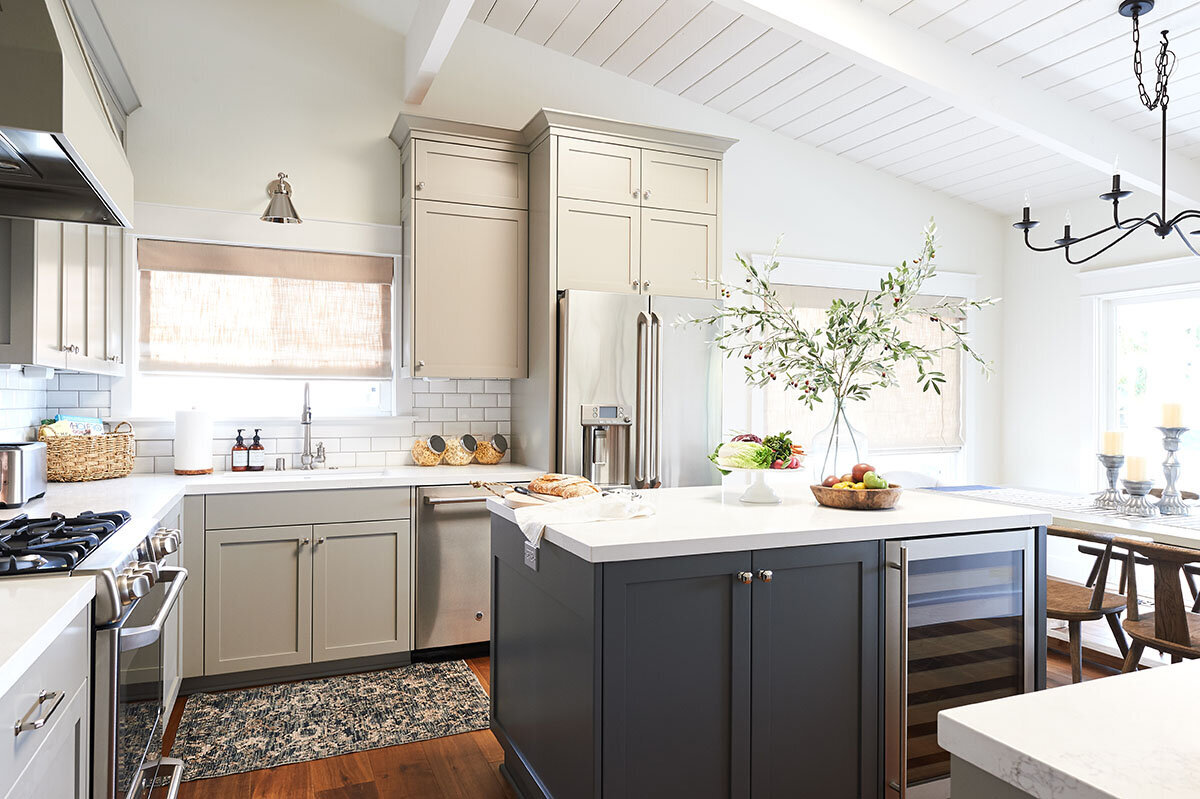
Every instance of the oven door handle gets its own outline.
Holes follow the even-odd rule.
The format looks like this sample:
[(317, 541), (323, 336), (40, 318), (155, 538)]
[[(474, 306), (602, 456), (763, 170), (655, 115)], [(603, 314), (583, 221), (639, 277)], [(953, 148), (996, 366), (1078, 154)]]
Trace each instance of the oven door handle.
[(164, 567), (159, 570), (159, 582), (170, 582), (171, 585), (167, 592), (162, 605), (151, 624), (142, 626), (121, 628), (119, 632), (119, 643), (118, 650), (123, 653), (150, 645), (158, 640), (168, 617), (173, 609), (188, 577), (187, 569), (180, 567)]

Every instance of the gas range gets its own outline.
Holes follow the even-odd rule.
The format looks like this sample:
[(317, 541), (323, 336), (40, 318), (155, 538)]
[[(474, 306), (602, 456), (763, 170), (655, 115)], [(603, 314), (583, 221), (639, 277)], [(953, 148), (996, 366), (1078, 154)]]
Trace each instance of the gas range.
[(0, 577), (21, 574), (37, 574), (73, 571), (81, 562), (130, 519), (130, 514), (125, 511), (98, 513), (86, 511), (72, 518), (56, 513), (46, 518), (30, 518), (26, 513), (0, 523)]

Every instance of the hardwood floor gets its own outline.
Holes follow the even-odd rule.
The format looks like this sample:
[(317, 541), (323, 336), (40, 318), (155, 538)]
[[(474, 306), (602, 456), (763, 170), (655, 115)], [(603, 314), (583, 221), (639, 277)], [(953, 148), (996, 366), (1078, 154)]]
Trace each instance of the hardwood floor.
[[(503, 758), (503, 751), (490, 730), (479, 731), (223, 777), (184, 783), (178, 797), (183, 799), (518, 799), (497, 769)], [(1071, 684), (1070, 659), (1063, 653), (1050, 650), (1047, 660), (1047, 687)], [(489, 661), (486, 657), (466, 661), (486, 690), (490, 689)], [(1084, 680), (1101, 678), (1118, 672), (1087, 660), (1084, 664)], [(176, 704), (166, 731), (166, 741), (173, 741), (185, 699)]]
[[(504, 753), (491, 731), (479, 731), (240, 774), (184, 783), (179, 793), (180, 799), (518, 799), (497, 769)], [(489, 661), (484, 657), (466, 661), (485, 689), (489, 690)], [(180, 700), (174, 708), (165, 736), (167, 742), (173, 742), (185, 700)]]

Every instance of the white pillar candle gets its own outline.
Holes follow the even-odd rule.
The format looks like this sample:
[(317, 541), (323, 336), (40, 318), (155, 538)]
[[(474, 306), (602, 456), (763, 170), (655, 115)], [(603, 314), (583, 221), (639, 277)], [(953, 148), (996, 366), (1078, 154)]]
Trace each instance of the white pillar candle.
[(1182, 406), (1180, 403), (1165, 403), (1162, 407), (1162, 426), (1172, 428), (1183, 427)]
[(1129, 456), (1126, 461), (1126, 479), (1133, 481), (1145, 481), (1147, 478), (1147, 467), (1145, 457), (1139, 456)]
[(1119, 456), (1123, 454), (1124, 434), (1118, 431), (1108, 431), (1103, 433), (1103, 440), (1101, 454), (1109, 456)]

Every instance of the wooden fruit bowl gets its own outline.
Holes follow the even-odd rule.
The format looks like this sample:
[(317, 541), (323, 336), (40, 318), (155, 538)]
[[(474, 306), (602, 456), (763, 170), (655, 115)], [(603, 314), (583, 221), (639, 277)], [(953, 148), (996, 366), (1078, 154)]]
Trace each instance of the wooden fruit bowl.
[(901, 486), (889, 482), (889, 487), (884, 489), (864, 489), (860, 490), (831, 488), (816, 484), (810, 487), (817, 501), (821, 505), (833, 508), (863, 510), (892, 509), (897, 503), (903, 490)]

